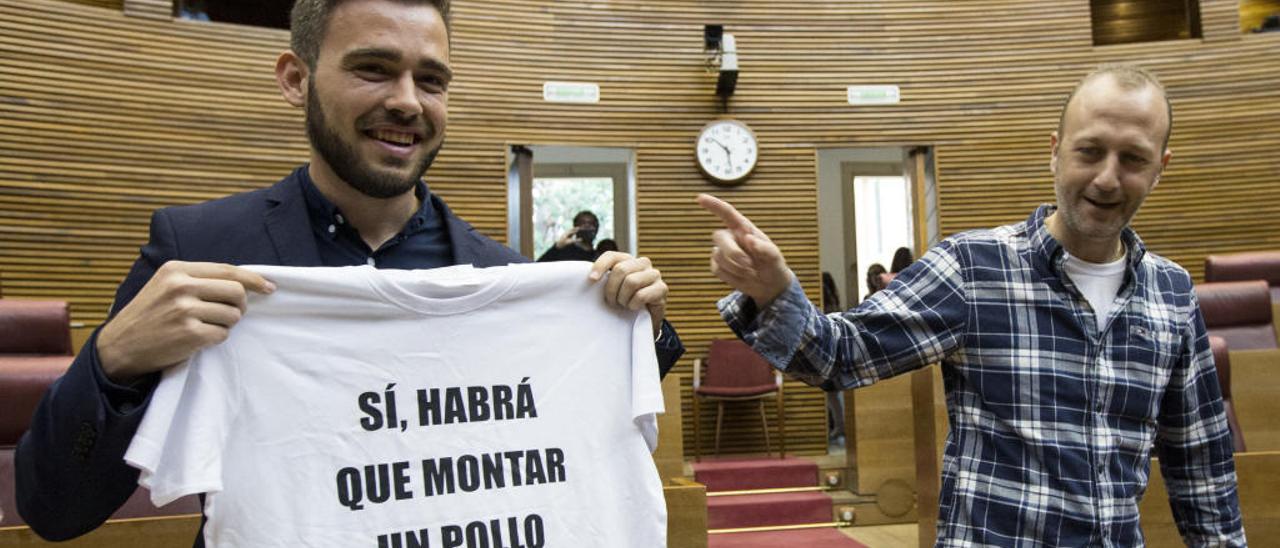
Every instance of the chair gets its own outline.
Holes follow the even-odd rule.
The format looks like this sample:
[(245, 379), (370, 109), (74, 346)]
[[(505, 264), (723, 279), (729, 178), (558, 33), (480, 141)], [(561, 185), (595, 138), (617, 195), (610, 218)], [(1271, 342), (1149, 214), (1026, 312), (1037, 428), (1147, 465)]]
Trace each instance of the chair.
[(1212, 350), (1226, 414), (1232, 438), (1233, 452), (1246, 452), (1246, 446), (1242, 431), (1233, 408), (1230, 375), (1230, 361), (1227, 341), (1221, 337), (1210, 336), (1209, 340)]
[[(0, 299), (0, 515), (0, 528), (26, 525), (16, 509), (14, 466), (14, 453), (17, 443), (28, 428), (35, 409), (47, 390), (69, 367), (74, 358), (71, 343), (69, 307), (65, 301), (28, 301)], [(152, 506), (146, 489), (140, 487), (112, 518), (129, 518), (200, 513), (199, 500), (195, 496), (184, 497), (159, 510)]]
[(0, 364), (12, 361), (42, 358), (57, 357), (69, 364), (72, 356), (69, 306), (64, 301), (28, 301), (8, 299), (0, 299)]
[(1273, 311), (1267, 282), (1262, 280), (1228, 282), (1208, 282), (1196, 285), (1195, 290), (1206, 326), (1210, 334), (1222, 337), (1232, 350), (1275, 349), (1279, 347), (1275, 330), (1272, 324)]
[(705, 378), (702, 373), (704, 359), (699, 358), (694, 361), (693, 390), (693, 406), (695, 433), (695, 460), (700, 460), (701, 449), (700, 426), (700, 401), (706, 399), (717, 403), (715, 454), (719, 454), (721, 429), (725, 402), (758, 400), (767, 452), (772, 453), (767, 419), (764, 406), (765, 398), (776, 397), (780, 445), (779, 458), (785, 457), (785, 423), (782, 375), (748, 345), (740, 340), (713, 340), (705, 361)]
[(1268, 251), (1266, 252), (1250, 252), (1208, 256), (1205, 260), (1205, 282), (1265, 280), (1269, 284), (1272, 303), (1280, 302), (1280, 251)]
[(13, 459), (14, 448), (22, 434), (26, 431), (35, 408), (49, 385), (66, 371), (72, 360), (69, 311), (67, 303), (59, 301), (28, 301), (0, 299), (0, 510), (3, 514), (0, 526), (10, 526), (23, 524), (15, 508)]

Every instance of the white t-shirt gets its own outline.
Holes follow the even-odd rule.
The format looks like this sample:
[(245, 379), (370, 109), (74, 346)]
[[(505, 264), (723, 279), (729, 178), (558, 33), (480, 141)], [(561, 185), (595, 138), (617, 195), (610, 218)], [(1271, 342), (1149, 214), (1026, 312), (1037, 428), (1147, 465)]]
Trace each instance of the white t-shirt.
[(1068, 253), (1065, 256), (1064, 269), (1093, 309), (1097, 328), (1100, 333), (1103, 329), (1106, 321), (1114, 307), (1116, 297), (1124, 279), (1126, 255), (1115, 261), (1102, 264), (1084, 261)]
[(192, 493), (206, 493), (204, 538), (208, 547), (393, 546), (661, 547), (666, 543), (666, 511), (660, 482), (650, 454), (656, 444), (655, 414), (664, 410), (649, 315), (605, 306), (599, 285), (588, 282), (588, 263), (560, 262), (477, 269), (467, 266), (415, 271), (379, 270), (366, 266), (338, 268), (250, 267), (278, 285), (273, 295), (251, 295), (246, 314), (227, 340), (166, 371), (125, 458), (142, 472), (140, 479), (158, 506)]

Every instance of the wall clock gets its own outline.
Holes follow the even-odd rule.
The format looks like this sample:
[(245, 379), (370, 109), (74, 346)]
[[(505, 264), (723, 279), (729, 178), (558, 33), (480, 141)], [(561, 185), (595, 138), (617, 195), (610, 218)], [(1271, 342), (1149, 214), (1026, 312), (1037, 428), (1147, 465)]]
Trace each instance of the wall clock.
[(714, 183), (727, 185), (740, 184), (751, 174), (756, 165), (758, 157), (757, 139), (753, 131), (744, 123), (731, 119), (719, 119), (706, 124), (702, 130), (696, 143), (696, 155), (699, 168)]

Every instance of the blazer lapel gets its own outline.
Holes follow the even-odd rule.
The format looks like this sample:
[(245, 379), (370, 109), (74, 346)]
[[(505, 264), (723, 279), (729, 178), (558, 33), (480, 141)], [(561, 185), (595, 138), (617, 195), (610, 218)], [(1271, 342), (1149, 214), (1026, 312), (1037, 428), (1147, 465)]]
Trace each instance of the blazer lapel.
[[(279, 260), (279, 265), (290, 266), (321, 266), (321, 261), (312, 232), (304, 198), (301, 191), (298, 172), (296, 169), (292, 174), (270, 188), (267, 194), (266, 228)], [(305, 164), (300, 169), (307, 169)]]
[(468, 223), (455, 215), (439, 197), (432, 192), (431, 196), (437, 211), (442, 213), (445, 219), (449, 238), (454, 256), (453, 264), (457, 265), (468, 264), (481, 268), (506, 265), (515, 262), (523, 262), (527, 260), (484, 236)]

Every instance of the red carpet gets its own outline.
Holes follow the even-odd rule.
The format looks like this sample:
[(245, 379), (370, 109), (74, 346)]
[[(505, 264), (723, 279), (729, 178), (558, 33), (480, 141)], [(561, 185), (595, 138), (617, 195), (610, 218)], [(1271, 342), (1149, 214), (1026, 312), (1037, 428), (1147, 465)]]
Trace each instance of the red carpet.
[(707, 498), (708, 529), (719, 529), (831, 522), (833, 518), (831, 498), (820, 492), (786, 493), (712, 497)]
[(708, 492), (789, 487), (809, 487), (818, 485), (818, 468), (814, 462), (797, 458), (775, 459), (737, 459), (707, 460), (692, 464), (696, 481), (705, 485)]
[[(831, 498), (819, 490), (763, 494), (742, 494), (707, 497), (708, 528), (712, 530), (831, 523), (833, 519)], [(814, 488), (818, 486), (818, 467), (814, 461), (796, 458), (779, 459), (773, 458), (750, 459), (731, 458), (705, 461), (693, 464), (696, 481), (707, 486), (708, 493), (785, 488)], [(822, 528), (742, 533), (717, 533), (709, 535), (709, 546), (730, 548), (777, 547), (810, 547), (857, 548), (862, 546), (830, 526)]]
[(707, 548), (867, 548), (867, 546), (852, 539), (833, 528), (820, 528), (799, 530), (746, 533), (730, 533), (709, 535)]

